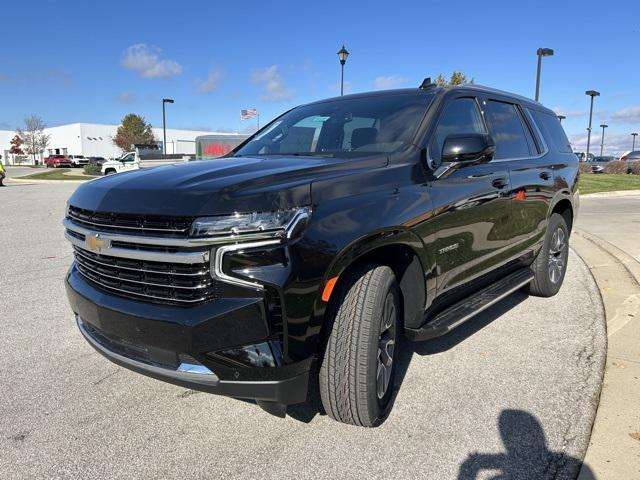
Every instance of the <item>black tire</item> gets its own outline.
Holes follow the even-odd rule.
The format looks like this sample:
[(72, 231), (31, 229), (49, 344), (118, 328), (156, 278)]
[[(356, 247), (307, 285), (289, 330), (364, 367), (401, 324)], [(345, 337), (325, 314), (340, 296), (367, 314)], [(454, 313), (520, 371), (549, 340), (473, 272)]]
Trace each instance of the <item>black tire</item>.
[(332, 321), (319, 373), (319, 385), (322, 403), (327, 414), (337, 421), (358, 426), (374, 427), (383, 423), (391, 410), (396, 370), (401, 323), (400, 293), (394, 273), (389, 267), (375, 264), (367, 264), (355, 268), (344, 277), (336, 292), (328, 313)]
[(529, 294), (542, 297), (550, 297), (555, 295), (561, 288), (566, 271), (568, 258), (569, 233), (566, 221), (562, 215), (555, 213), (551, 215), (548, 223), (543, 245), (531, 267), (534, 274), (534, 278), (528, 287)]
[(111, 175), (116, 173), (117, 172), (113, 169), (108, 169), (106, 170), (104, 175), (106, 176)]

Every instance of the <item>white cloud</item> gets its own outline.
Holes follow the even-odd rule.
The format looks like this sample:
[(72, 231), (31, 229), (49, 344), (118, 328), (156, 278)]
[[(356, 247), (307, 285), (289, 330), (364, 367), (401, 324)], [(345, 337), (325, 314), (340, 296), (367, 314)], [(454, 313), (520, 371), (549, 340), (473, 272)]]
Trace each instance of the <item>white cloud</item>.
[(134, 98), (134, 96), (131, 92), (127, 92), (125, 91), (115, 96), (114, 99), (118, 102), (127, 104), (133, 102)]
[(572, 110), (561, 107), (553, 107), (553, 109), (552, 109), (555, 113), (559, 115), (563, 115), (568, 118), (575, 117), (583, 116), (588, 114), (590, 112), (587, 110)]
[[(330, 91), (334, 92), (338, 95), (340, 92), (340, 82), (337, 82), (332, 84), (328, 87)], [(352, 83), (349, 81), (344, 81), (344, 93), (347, 94), (351, 92), (352, 90)]]
[(290, 100), (293, 96), (293, 92), (285, 86), (284, 81), (278, 70), (278, 65), (271, 65), (273, 66), (254, 71), (252, 75), (252, 80), (256, 83), (261, 83), (263, 86), (263, 93), (260, 99), (267, 102), (280, 102)]
[(240, 132), (241, 133), (248, 134), (252, 134), (256, 132), (257, 130), (257, 125), (249, 125)]
[(183, 67), (178, 63), (172, 60), (164, 59), (160, 59), (159, 54), (161, 50), (156, 47), (149, 47), (144, 44), (135, 44), (128, 47), (123, 53), (121, 61), (121, 65), (126, 68), (135, 72), (142, 77), (147, 78), (168, 78), (180, 75), (182, 73)]
[(406, 78), (396, 75), (390, 76), (379, 76), (374, 79), (374, 89), (379, 90), (383, 90), (397, 88), (406, 82), (407, 80)]
[[(619, 156), (623, 153), (630, 150), (632, 145), (632, 136), (628, 133), (611, 133), (605, 132), (603, 155), (612, 155)], [(574, 151), (582, 152), (586, 152), (587, 134), (569, 135), (572, 147)], [(592, 131), (590, 146), (590, 152), (597, 156), (600, 154), (600, 149), (602, 129), (594, 127)], [(636, 141), (636, 146), (639, 144)]]
[(217, 89), (218, 86), (223, 77), (222, 73), (217, 71), (211, 71), (206, 80), (202, 81), (198, 80), (196, 83), (196, 91), (203, 94), (207, 94), (212, 92)]
[(639, 105), (634, 107), (628, 107), (613, 113), (612, 112), (611, 119), (615, 121), (622, 123), (640, 123), (640, 109)]

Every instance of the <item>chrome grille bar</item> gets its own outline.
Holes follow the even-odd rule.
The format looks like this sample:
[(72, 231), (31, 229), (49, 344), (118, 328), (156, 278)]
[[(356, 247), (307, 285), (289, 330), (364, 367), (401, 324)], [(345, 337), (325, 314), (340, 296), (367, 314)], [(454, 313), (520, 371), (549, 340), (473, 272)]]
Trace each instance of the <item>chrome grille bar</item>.
[(187, 236), (193, 219), (188, 217), (180, 217), (161, 215), (140, 215), (110, 212), (102, 212), (83, 209), (70, 205), (68, 211), (68, 216), (78, 223), (90, 227), (97, 227), (114, 231), (121, 230), (126, 230), (164, 234), (164, 236)]
[(66, 229), (83, 235), (94, 235), (98, 233), (104, 238), (108, 239), (113, 242), (125, 242), (146, 245), (153, 245), (165, 247), (194, 248), (198, 247), (203, 248), (212, 245), (224, 243), (226, 244), (242, 241), (248, 241), (274, 239), (279, 239), (283, 237), (283, 232), (276, 231), (251, 234), (223, 235), (217, 237), (201, 238), (191, 238), (151, 237), (131, 234), (125, 235), (101, 230), (89, 229), (76, 224), (69, 217), (63, 220), (63, 224)]
[(172, 283), (164, 284), (135, 280), (107, 274), (95, 269), (88, 265), (86, 261), (80, 260), (76, 257), (77, 263), (83, 268), (88, 270), (96, 275), (109, 278), (123, 282), (127, 282), (145, 285), (165, 288), (193, 290), (202, 290), (211, 287), (211, 283), (199, 284), (192, 286), (186, 286), (176, 285)]
[[(184, 251), (171, 253), (165, 252), (159, 252), (112, 247), (108, 249), (109, 256), (112, 256), (144, 261), (174, 263), (187, 264), (209, 263), (209, 251)], [(86, 249), (86, 245), (85, 241), (69, 233), (70, 230), (86, 236), (94, 234), (97, 232), (91, 232), (85, 229), (81, 233), (70, 229), (65, 232), (65, 236), (70, 243), (82, 249)], [(129, 241), (138, 239), (139, 238), (126, 237)], [(104, 234), (104, 238), (112, 238), (109, 236)]]
[(86, 278), (93, 283), (97, 284), (101, 288), (103, 288), (123, 294), (126, 297), (131, 296), (149, 299), (159, 300), (174, 303), (191, 304), (201, 302), (208, 299), (205, 295), (194, 299), (179, 299), (146, 294), (144, 294), (102, 284), (90, 275), (79, 269), (77, 270)]
[[(172, 232), (182, 233), (186, 233), (190, 228), (178, 229), (169, 229), (171, 228), (164, 229), (148, 227), (136, 227), (130, 226), (118, 225), (117, 229), (135, 230), (142, 231)], [(114, 225), (95, 222), (84, 220), (77, 217), (72, 214), (69, 214), (69, 217), (74, 221), (82, 224), (96, 227), (111, 228), (117, 228)]]
[(108, 267), (148, 273), (157, 274), (168, 275), (191, 276), (199, 276), (209, 274), (209, 269), (203, 269), (195, 272), (189, 273), (170, 271), (155, 270), (144, 268), (139, 268), (129, 267), (118, 264), (109, 264), (91, 257), (80, 248), (74, 245), (74, 253), (87, 259), (95, 263)]

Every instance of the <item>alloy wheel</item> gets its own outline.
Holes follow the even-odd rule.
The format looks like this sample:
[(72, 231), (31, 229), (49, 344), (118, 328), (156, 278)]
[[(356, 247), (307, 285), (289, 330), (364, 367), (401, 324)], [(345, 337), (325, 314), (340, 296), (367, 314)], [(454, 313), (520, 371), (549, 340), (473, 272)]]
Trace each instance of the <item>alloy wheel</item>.
[(390, 385), (392, 377), (395, 347), (396, 342), (397, 320), (396, 322), (397, 313), (394, 296), (392, 292), (388, 292), (384, 305), (382, 315), (380, 333), (378, 343), (376, 381), (376, 387), (378, 399), (381, 400), (385, 397)]
[(560, 280), (565, 267), (565, 252), (567, 247), (566, 234), (562, 228), (557, 228), (552, 237), (549, 250), (549, 260), (548, 265), (549, 279), (553, 284), (557, 284)]

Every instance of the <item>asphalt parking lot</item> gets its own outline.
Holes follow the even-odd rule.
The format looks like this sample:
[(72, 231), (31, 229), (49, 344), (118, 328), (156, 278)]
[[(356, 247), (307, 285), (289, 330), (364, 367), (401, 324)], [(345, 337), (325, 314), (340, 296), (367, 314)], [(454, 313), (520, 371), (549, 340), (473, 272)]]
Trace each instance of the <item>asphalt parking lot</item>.
[(394, 409), (386, 424), (374, 430), (340, 425), (321, 413), (315, 401), (291, 409), (286, 420), (272, 417), (251, 403), (190, 391), (141, 376), (111, 364), (84, 342), (76, 328), (64, 294), (63, 276), (71, 261), (71, 250), (63, 237), (61, 223), (65, 202), (77, 184), (14, 184), (0, 190), (0, 256), (2, 263), (0, 281), (0, 350), (2, 354), (0, 416), (0, 478), (409, 478), (462, 479), (489, 478), (500, 473), (506, 478), (573, 478), (586, 447), (596, 406), (605, 351), (604, 319), (598, 290), (585, 265), (572, 251), (565, 285), (554, 299), (537, 299), (518, 292), (441, 340), (404, 346), (401, 380)]

